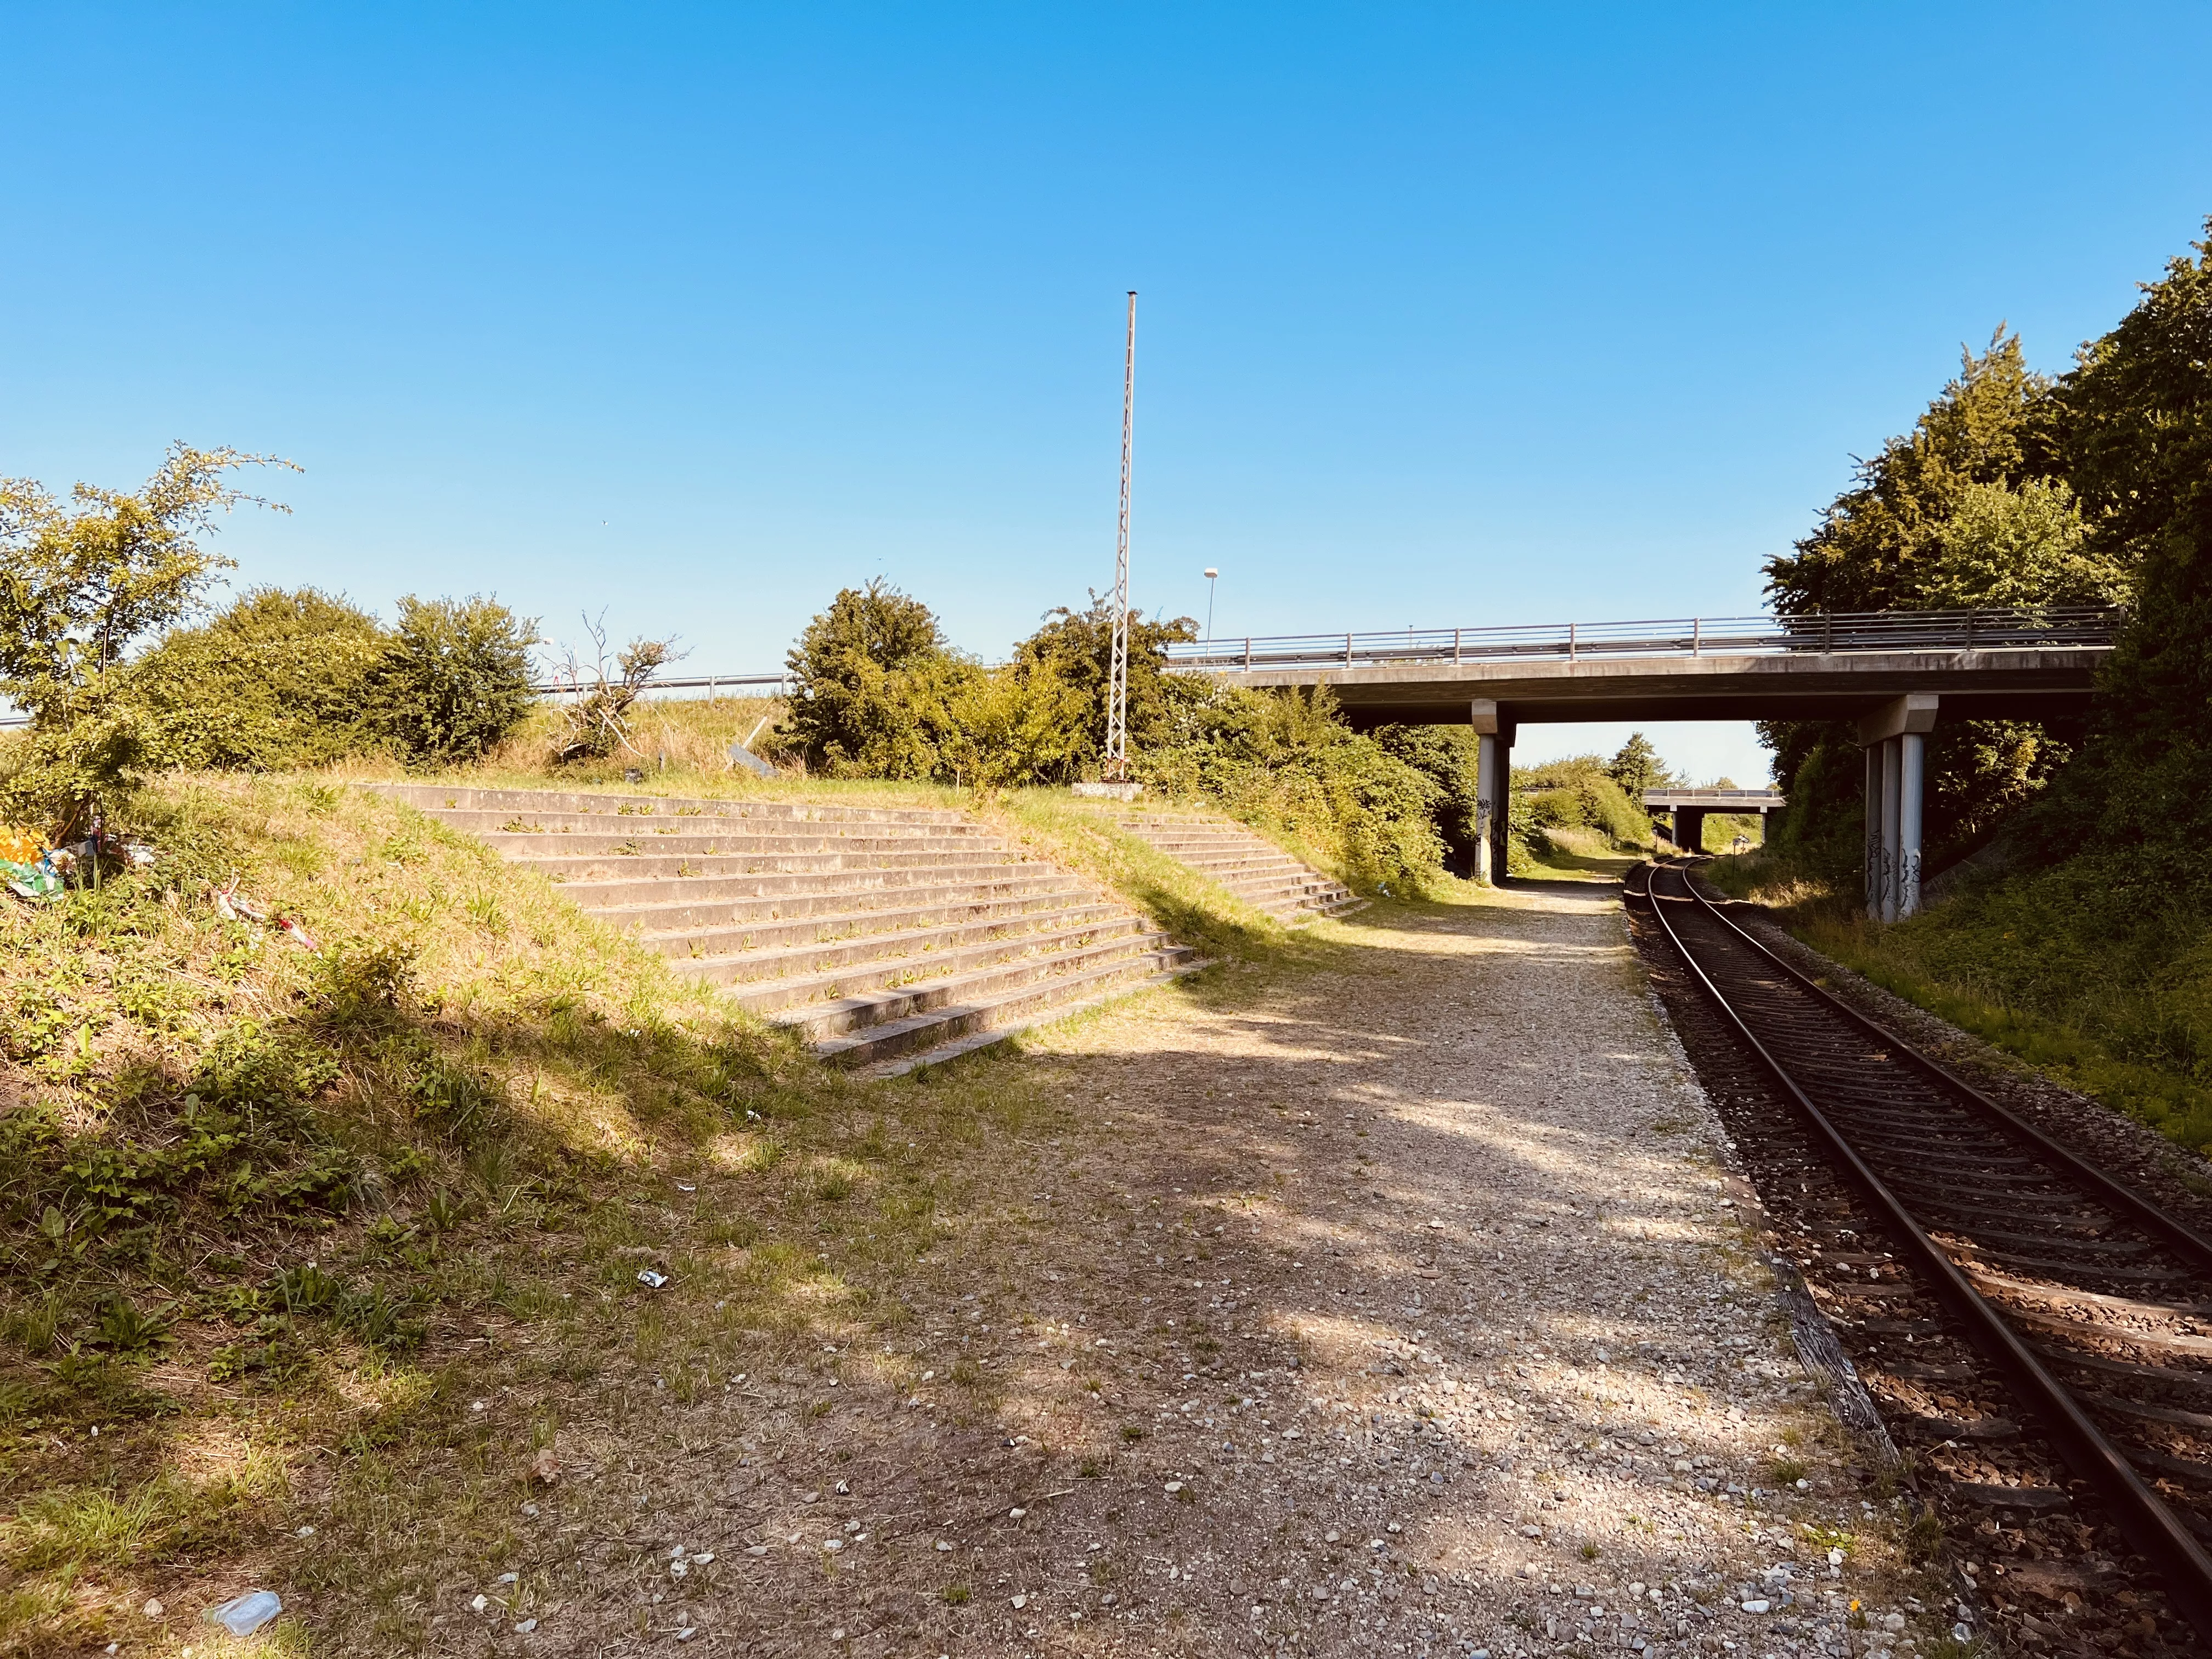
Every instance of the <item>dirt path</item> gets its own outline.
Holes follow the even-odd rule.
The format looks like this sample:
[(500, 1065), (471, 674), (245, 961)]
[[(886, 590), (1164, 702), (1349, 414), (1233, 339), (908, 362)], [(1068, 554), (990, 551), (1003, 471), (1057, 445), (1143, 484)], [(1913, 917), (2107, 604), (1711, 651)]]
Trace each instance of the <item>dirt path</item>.
[(991, 1073), (1038, 1099), (1028, 1132), (981, 1152), (994, 1198), (951, 1214), (923, 1265), (878, 1288), (882, 1314), (863, 1344), (792, 1338), (774, 1363), (738, 1376), (644, 1379), (618, 1421), (564, 1429), (556, 1444), (574, 1477), (534, 1497), (514, 1523), (526, 1565), (509, 1586), (449, 1579), (435, 1595), (428, 1644), (436, 1651), (823, 1653), (884, 1655), (1555, 1652), (1581, 1643), (1644, 1652), (1904, 1654), (1952, 1627), (1949, 1607), (1911, 1607), (1893, 1544), (1899, 1511), (1862, 1490), (1843, 1437), (1793, 1358), (1749, 1243), (1757, 1220), (1720, 1151), (1720, 1131), (1652, 1010), (1610, 886), (1550, 884), (1462, 906), (1388, 911), (1340, 926), (1318, 970), (1236, 975), (1058, 1028)]

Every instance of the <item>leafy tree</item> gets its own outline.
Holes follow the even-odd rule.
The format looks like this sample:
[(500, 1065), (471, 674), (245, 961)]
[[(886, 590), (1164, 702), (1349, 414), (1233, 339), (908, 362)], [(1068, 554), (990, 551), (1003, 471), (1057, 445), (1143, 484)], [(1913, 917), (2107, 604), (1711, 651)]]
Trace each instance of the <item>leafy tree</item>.
[[(2061, 390), (2067, 471), (2088, 524), (2091, 554), (2136, 574), (2131, 613), (2101, 687), (2093, 752), (2071, 788), (2068, 820), (2080, 829), (2087, 813), (2100, 833), (2125, 844), (2200, 848), (2212, 830), (2212, 793), (2204, 788), (2212, 749), (2204, 734), (2212, 702), (2212, 219), (2206, 222), (2207, 240), (2192, 244), (2197, 258), (2177, 257), (2116, 328), (2083, 349)], [(2191, 854), (2179, 861), (2192, 872), (2202, 860)]]
[(201, 627), (173, 630), (138, 662), (128, 698), (150, 718), (150, 750), (164, 766), (264, 769), (325, 763), (373, 742), (368, 690), (371, 673), (386, 650), (387, 636), (375, 618), (344, 599), (310, 588), (256, 587)]
[[(2018, 336), (1999, 328), (1981, 356), (1962, 350), (1960, 369), (1906, 434), (1889, 439), (1872, 459), (1857, 463), (1854, 482), (1826, 509), (1815, 531), (1765, 565), (1768, 592), (1778, 614), (1936, 608), (1953, 603), (1987, 604), (1945, 556), (1953, 520), (1974, 485), (2015, 490), (2033, 480), (2050, 479), (2057, 471), (2059, 408), (2051, 379), (2028, 369)], [(2053, 594), (2039, 593), (2027, 602), (2066, 603)]]
[(1449, 849), (1449, 863), (1457, 873), (1472, 874), (1478, 838), (1478, 736), (1470, 726), (1385, 726), (1374, 731), (1373, 738), (1386, 751), (1426, 775), (1436, 787), (1437, 802), (1435, 812), (1436, 828)]
[[(2068, 415), (2061, 384), (2028, 369), (2018, 337), (1999, 328), (1981, 356), (1963, 350), (1960, 370), (1905, 434), (1890, 439), (1824, 514), (1817, 530), (1766, 566), (1770, 599), (1784, 617), (1820, 611), (2116, 604), (2130, 590), (2131, 556), (2097, 542), (2069, 478)], [(2040, 794), (2081, 742), (2081, 722), (1948, 721), (1941, 722), (1927, 744), (1924, 842), (1931, 866), (1984, 839), (2010, 814)], [(1774, 774), (1792, 805), (1774, 840), (1795, 847), (1804, 861), (1840, 877), (1860, 858), (1863, 767), (1855, 732), (1847, 722), (1761, 722), (1761, 736), (1776, 754)]]
[(1645, 790), (1667, 787), (1675, 780), (1644, 733), (1634, 732), (1605, 768), (1609, 776), (1639, 809)]
[(940, 771), (940, 746), (955, 729), (954, 701), (978, 669), (947, 648), (936, 618), (926, 605), (877, 577), (864, 587), (842, 589), (826, 611), (812, 619), (786, 661), (794, 683), (782, 736), (813, 768), (842, 775), (926, 780)]
[[(1096, 775), (1103, 763), (1111, 672), (1113, 615), (1111, 599), (1091, 592), (1088, 607), (1079, 611), (1061, 606), (1049, 612), (1036, 632), (1016, 647), (1014, 665), (1026, 674), (1042, 672), (1080, 696), (1084, 706), (1073, 726), (1077, 737), (1067, 758), (1078, 772)], [(1164, 740), (1179, 709), (1204, 696), (1208, 683), (1203, 678), (1170, 672), (1166, 666), (1166, 646), (1197, 638), (1197, 625), (1192, 618), (1148, 617), (1133, 610), (1129, 615), (1125, 709), (1131, 755)]]
[(1640, 791), (1633, 799), (1613, 775), (1610, 763), (1595, 755), (1567, 757), (1515, 772), (1514, 785), (1516, 813), (1525, 805), (1530, 831), (1540, 833), (1548, 827), (1598, 829), (1618, 845), (1626, 848), (1649, 848), (1652, 839), (1652, 821), (1642, 804)]
[(940, 744), (940, 767), (950, 770), (951, 781), (988, 792), (1018, 784), (1067, 782), (1075, 779), (1088, 744), (1095, 748), (1095, 735), (1086, 732), (1091, 708), (1082, 687), (1066, 676), (1061, 665), (1049, 659), (1041, 661), (1017, 661), (1004, 667), (966, 675), (956, 684), (948, 699), (949, 729)]
[(427, 600), (410, 595), (400, 599), (398, 625), (368, 679), (377, 728), (415, 768), (433, 768), (472, 762), (514, 730), (527, 714), (533, 699), (529, 652), (538, 639), (535, 620), (521, 618), (489, 597)]
[(32, 714), (33, 727), (0, 785), (0, 809), (13, 817), (45, 822), (58, 835), (73, 834), (102, 800), (125, 790), (153, 760), (143, 716), (121, 700), (131, 648), (145, 636), (192, 615), (214, 574), (232, 562), (200, 544), (217, 514), (245, 502), (287, 510), (230, 486), (228, 475), (242, 466), (290, 464), (228, 448), (202, 450), (178, 442), (142, 489), (125, 493), (78, 483), (66, 507), (33, 480), (0, 480), (0, 692)]

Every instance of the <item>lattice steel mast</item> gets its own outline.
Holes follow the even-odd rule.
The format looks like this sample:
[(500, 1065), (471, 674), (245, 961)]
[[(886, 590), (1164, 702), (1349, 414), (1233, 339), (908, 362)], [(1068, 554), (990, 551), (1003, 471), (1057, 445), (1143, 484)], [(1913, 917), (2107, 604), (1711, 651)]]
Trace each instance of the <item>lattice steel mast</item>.
[(1116, 571), (1113, 609), (1113, 630), (1103, 775), (1107, 781), (1125, 782), (1127, 775), (1126, 708), (1127, 683), (1128, 629), (1129, 526), (1133, 447), (1133, 384), (1136, 291), (1127, 291), (1127, 340), (1125, 356), (1125, 384)]

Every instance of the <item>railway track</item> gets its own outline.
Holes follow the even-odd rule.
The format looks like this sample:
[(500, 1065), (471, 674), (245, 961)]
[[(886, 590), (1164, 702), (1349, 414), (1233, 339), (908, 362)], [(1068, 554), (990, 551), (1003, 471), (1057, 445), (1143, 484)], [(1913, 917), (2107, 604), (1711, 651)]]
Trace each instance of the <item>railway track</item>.
[[(1767, 1149), (1768, 1171), (1813, 1194), (1815, 1178), (1832, 1171), (1891, 1250), (1831, 1252), (1826, 1270), (1863, 1283), (1845, 1291), (1869, 1316), (1844, 1322), (1893, 1375), (1931, 1385), (1962, 1382), (1977, 1368), (1992, 1373), (2074, 1476), (2088, 1486), (2178, 1617), (2211, 1645), (2212, 1640), (2212, 1240), (2105, 1174), (1824, 989), (1761, 943), (1701, 893), (1681, 866), (1648, 866), (1630, 887), (1746, 1067), (1762, 1074), (1767, 1097), (1794, 1105), (1801, 1132)], [(1989, 1413), (1950, 1424), (1944, 1443), (1980, 1455), (2018, 1429)], [(1950, 1323), (1883, 1316), (1914, 1310), (1893, 1299), (1917, 1294), (1938, 1300)], [(1954, 1330), (1980, 1352), (1981, 1367), (1935, 1364)], [(2002, 1457), (1989, 1466), (1996, 1502), (2022, 1471)], [(2016, 1507), (2034, 1510), (2039, 1494), (2021, 1489)]]

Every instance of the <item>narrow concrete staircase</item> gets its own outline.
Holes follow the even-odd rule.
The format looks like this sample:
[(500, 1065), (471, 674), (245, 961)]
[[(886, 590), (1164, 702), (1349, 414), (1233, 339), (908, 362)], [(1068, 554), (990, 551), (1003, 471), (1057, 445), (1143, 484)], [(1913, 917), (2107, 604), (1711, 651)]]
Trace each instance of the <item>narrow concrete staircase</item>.
[(1249, 829), (1230, 820), (1194, 815), (1150, 812), (1121, 817), (1118, 824), (1161, 852), (1193, 868), (1265, 913), (1293, 926), (1359, 909), (1366, 903), (1345, 886), (1294, 858)]
[(724, 988), (736, 1003), (799, 1030), (825, 1060), (873, 1075), (890, 1075), (981, 1048), (1023, 1028), (1204, 965), (1141, 916), (1047, 863), (1019, 854), (958, 811), (411, 785), (368, 786), (485, 842), (514, 863), (544, 874), (588, 915), (635, 933), (684, 972)]

